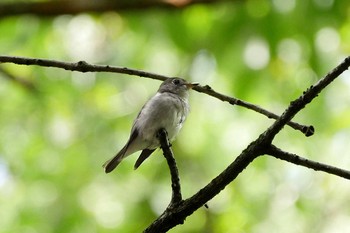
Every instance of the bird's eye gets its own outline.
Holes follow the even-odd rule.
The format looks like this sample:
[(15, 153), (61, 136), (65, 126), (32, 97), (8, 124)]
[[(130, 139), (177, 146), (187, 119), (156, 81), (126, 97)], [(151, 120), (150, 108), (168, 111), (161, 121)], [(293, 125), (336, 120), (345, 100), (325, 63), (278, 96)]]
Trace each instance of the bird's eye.
[(180, 84), (180, 80), (176, 79), (174, 79), (173, 82), (173, 84), (178, 85)]

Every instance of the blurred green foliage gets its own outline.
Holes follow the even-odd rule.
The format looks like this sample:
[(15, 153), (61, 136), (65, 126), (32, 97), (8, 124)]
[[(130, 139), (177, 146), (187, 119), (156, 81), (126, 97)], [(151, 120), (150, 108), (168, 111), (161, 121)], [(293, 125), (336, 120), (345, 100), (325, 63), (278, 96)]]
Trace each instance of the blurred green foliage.
[[(171, 76), (179, 76), (211, 86), (218, 91), (258, 104), (276, 113), (281, 113), (291, 101), (341, 61), (350, 51), (350, 6), (347, 0), (248, 0), (205, 5), (196, 5), (175, 11), (160, 9), (138, 11), (110, 12), (99, 14), (64, 15), (53, 18), (42, 18), (31, 15), (3, 18), (0, 22), (0, 53), (5, 55), (37, 57), (76, 62), (82, 60), (93, 63), (130, 67)], [(125, 75), (102, 73), (81, 73), (49, 68), (20, 66), (8, 64), (1, 66), (8, 72), (31, 82), (38, 88), (37, 92), (28, 90), (17, 83), (1, 79), (0, 87), (0, 233), (47, 233), (140, 232), (166, 208), (171, 196), (170, 179), (168, 169), (160, 150), (137, 170), (132, 170), (137, 155), (130, 156), (111, 174), (104, 174), (101, 165), (121, 148), (127, 140), (132, 121), (145, 101), (158, 89), (159, 82)], [(186, 220), (185, 224), (174, 228), (171, 232), (204, 232), (208, 233), (249, 232), (331, 232), (350, 232), (350, 183), (338, 177), (309, 170), (268, 157), (262, 157), (255, 161), (231, 184), (209, 203), (209, 209), (201, 208)], [(192, 111), (182, 131), (173, 145), (179, 168), (184, 198), (189, 197), (222, 171), (247, 145), (273, 122), (263, 116), (239, 107), (234, 107), (202, 94), (191, 92)], [(350, 133), (350, 74), (345, 73), (295, 118), (296, 122), (315, 125), (316, 134), (309, 138), (287, 127), (276, 137), (275, 144), (282, 148), (318, 161), (350, 169), (349, 143)]]

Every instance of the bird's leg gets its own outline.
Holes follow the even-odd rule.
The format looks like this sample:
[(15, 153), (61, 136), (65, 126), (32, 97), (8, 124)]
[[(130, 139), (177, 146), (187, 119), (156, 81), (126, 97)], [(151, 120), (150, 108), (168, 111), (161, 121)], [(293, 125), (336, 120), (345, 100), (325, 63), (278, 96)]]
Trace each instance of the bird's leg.
[(168, 136), (168, 132), (163, 128), (162, 128), (158, 130), (156, 134), (157, 139), (159, 140), (162, 136), (165, 136), (166, 140), (167, 138), (167, 143), (169, 147), (172, 147), (172, 145), (169, 140)]

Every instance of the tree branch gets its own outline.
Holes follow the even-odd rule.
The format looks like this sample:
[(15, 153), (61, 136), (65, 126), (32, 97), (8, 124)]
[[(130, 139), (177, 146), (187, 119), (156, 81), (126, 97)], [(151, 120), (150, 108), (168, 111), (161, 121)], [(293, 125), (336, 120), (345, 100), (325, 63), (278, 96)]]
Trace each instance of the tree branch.
[(143, 10), (155, 8), (174, 9), (183, 8), (195, 4), (203, 3), (208, 4), (226, 0), (190, 0), (184, 1), (172, 0), (166, 1), (160, 0), (134, 1), (124, 0), (112, 1), (108, 0), (90, 1), (77, 1), (63, 0), (55, 1), (35, 1), (27, 2), (23, 1), (17, 2), (12, 2), (0, 4), (0, 17), (27, 14), (34, 14), (38, 16), (47, 16), (51, 17), (66, 14), (76, 14), (90, 12), (94, 12), (98, 13), (110, 11)]
[[(72, 71), (87, 72), (108, 72), (124, 74), (132, 75), (137, 76), (159, 80), (163, 81), (169, 77), (161, 75), (143, 71), (128, 68), (124, 67), (120, 67), (105, 65), (95, 65), (89, 64), (85, 61), (81, 61), (74, 63), (64, 62), (52, 60), (44, 59), (40, 59), (20, 57), (4, 56), (0, 56), (0, 63), (12, 63), (20, 65), (35, 65), (45, 67), (52, 67), (59, 68)], [(207, 85), (205, 86), (197, 86), (193, 88), (195, 91), (209, 95), (222, 101), (227, 102), (233, 105), (244, 107), (262, 114), (269, 118), (278, 119), (279, 116), (260, 107), (256, 105), (246, 102), (242, 100), (225, 95), (215, 91)], [(286, 123), (293, 128), (302, 132), (305, 136), (310, 136), (314, 134), (314, 126), (308, 126), (302, 125), (291, 121)]]
[[(213, 90), (210, 86), (206, 85), (207, 86), (197, 86), (193, 88), (194, 90), (207, 94), (223, 101), (226, 102), (230, 103), (232, 105), (237, 105), (254, 111), (264, 115), (271, 119), (278, 119), (279, 116), (260, 107), (251, 103), (246, 102), (242, 100), (225, 95), (217, 92)], [(295, 122), (291, 121), (287, 123), (287, 124), (294, 129), (297, 130), (301, 131), (304, 135), (308, 137), (313, 135), (315, 131), (313, 126), (312, 125), (308, 126), (305, 126)]]
[(168, 208), (173, 208), (173, 207), (178, 205), (182, 200), (181, 188), (180, 184), (180, 180), (178, 171), (175, 159), (172, 152), (170, 143), (165, 129), (160, 129), (158, 133), (158, 138), (160, 142), (161, 148), (163, 150), (163, 154), (167, 161), (171, 176), (172, 188), (172, 198)]
[(316, 171), (321, 171), (341, 177), (350, 180), (350, 171), (345, 170), (332, 166), (313, 161), (302, 157), (295, 154), (284, 151), (277, 147), (273, 145), (267, 148), (266, 153), (266, 154), (285, 161), (289, 162), (312, 169)]

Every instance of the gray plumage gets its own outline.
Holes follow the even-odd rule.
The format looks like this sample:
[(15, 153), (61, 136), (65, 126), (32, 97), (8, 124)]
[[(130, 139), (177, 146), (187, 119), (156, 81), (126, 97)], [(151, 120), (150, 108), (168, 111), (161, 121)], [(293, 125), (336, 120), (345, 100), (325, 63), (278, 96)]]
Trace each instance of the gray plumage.
[(175, 138), (182, 126), (189, 112), (188, 96), (189, 96), (188, 90), (198, 84), (192, 84), (187, 82), (183, 79), (177, 78), (169, 78), (162, 83), (159, 88), (157, 93), (143, 106), (133, 124), (128, 142), (126, 144), (115, 156), (104, 164), (105, 172), (108, 173), (115, 169), (116, 167), (124, 158), (137, 151), (142, 150), (142, 152), (135, 164), (135, 169), (140, 166), (142, 162), (150, 156), (160, 145), (157, 136), (158, 131), (163, 128), (167, 131), (169, 140), (171, 141)]

